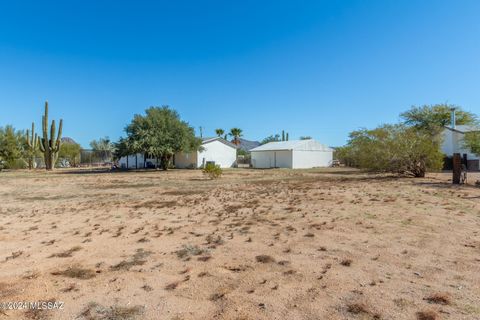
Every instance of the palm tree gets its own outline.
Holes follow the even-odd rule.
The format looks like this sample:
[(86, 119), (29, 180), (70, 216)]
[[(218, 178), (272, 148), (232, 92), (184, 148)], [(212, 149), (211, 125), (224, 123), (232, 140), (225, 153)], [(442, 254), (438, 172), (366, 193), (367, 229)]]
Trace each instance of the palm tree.
[(232, 142), (237, 145), (240, 144), (239, 138), (242, 136), (242, 129), (238, 128), (231, 128), (229, 134), (229, 135), (233, 137), (233, 138)]
[(216, 129), (215, 132), (216, 133), (218, 137), (222, 137), (224, 135), (225, 131), (223, 129), (219, 128), (220, 129)]

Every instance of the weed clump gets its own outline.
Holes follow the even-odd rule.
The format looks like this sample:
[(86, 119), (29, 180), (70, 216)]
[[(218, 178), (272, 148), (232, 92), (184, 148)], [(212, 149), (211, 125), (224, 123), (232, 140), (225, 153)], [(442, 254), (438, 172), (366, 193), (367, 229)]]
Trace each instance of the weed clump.
[(256, 261), (262, 263), (271, 263), (275, 262), (275, 259), (273, 257), (266, 255), (260, 255), (255, 257)]
[(94, 278), (96, 274), (94, 270), (90, 269), (83, 268), (79, 266), (73, 266), (61, 271), (57, 271), (50, 273), (53, 275), (58, 275), (67, 277), (71, 278), (82, 279), (84, 279), (82, 280)]
[(202, 171), (204, 175), (213, 180), (218, 178), (222, 175), (223, 171), (219, 165), (215, 165), (214, 163), (207, 163)]

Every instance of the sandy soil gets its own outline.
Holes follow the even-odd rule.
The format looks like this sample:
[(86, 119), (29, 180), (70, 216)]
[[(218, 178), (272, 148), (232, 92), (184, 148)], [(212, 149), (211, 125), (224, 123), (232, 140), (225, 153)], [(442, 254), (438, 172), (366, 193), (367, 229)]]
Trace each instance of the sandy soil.
[(480, 189), (471, 186), (453, 187), (448, 183), (449, 174), (435, 174), (423, 179), (399, 178), (375, 175), (340, 168), (333, 169), (297, 171), (285, 170), (229, 170), (217, 181), (205, 180), (200, 171), (94, 173), (70, 171), (44, 172), (1, 172), (0, 180), (0, 301), (64, 301), (64, 310), (0, 310), (0, 319), (404, 319), (480, 319)]

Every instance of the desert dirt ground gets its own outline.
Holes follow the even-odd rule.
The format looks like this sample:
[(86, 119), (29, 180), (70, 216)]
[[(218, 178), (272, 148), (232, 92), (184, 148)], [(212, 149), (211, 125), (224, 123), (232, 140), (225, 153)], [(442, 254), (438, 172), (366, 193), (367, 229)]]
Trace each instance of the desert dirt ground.
[(0, 301), (63, 301), (63, 310), (0, 310), (1, 319), (480, 319), (480, 189), (473, 186), (450, 186), (448, 173), (430, 174), (427, 178), (417, 179), (369, 174), (345, 168), (319, 170), (226, 170), (222, 178), (212, 181), (205, 179), (200, 171), (188, 170), (129, 172), (101, 172), (61, 170), (52, 173), (20, 171), (0, 173)]

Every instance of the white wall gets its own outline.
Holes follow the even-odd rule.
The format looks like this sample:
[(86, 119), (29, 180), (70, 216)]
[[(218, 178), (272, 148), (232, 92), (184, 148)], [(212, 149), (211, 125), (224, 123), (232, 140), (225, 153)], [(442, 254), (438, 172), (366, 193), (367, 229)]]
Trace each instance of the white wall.
[(292, 168), (292, 152), (288, 150), (283, 150), (279, 151), (251, 151), (251, 160), (253, 168), (272, 168), (276, 167), (281, 168)]
[(252, 151), (251, 154), (251, 163), (254, 168), (272, 168), (274, 165), (274, 152), (272, 151)]
[(202, 145), (203, 150), (197, 154), (197, 167), (200, 168), (204, 165), (203, 164), (209, 161), (213, 161), (217, 165), (223, 168), (229, 168), (235, 166), (237, 152), (235, 148), (227, 145), (217, 140), (212, 141)]
[(136, 160), (137, 162), (138, 168), (143, 168), (144, 161), (143, 160), (143, 154), (138, 153), (137, 155), (133, 154), (128, 156), (128, 168), (127, 165), (127, 157), (125, 156), (120, 158), (118, 162), (120, 168), (135, 169), (136, 167)]
[(255, 168), (272, 168), (276, 167), (281, 168), (291, 168), (298, 169), (303, 168), (326, 167), (331, 166), (333, 158), (333, 151), (305, 151), (295, 150), (293, 151), (285, 150), (279, 151), (251, 151), (252, 166)]
[[(143, 154), (139, 153), (137, 155), (133, 154), (128, 156), (128, 168), (127, 165), (127, 157), (125, 156), (120, 158), (118, 162), (119, 167), (122, 168), (129, 169), (144, 168), (144, 161)], [(146, 162), (156, 163), (156, 159), (146, 158)], [(136, 158), (137, 160), (137, 168), (136, 165)]]
[(306, 168), (323, 167), (327, 167), (331, 166), (333, 158), (333, 151), (307, 151), (293, 150), (293, 168)]

